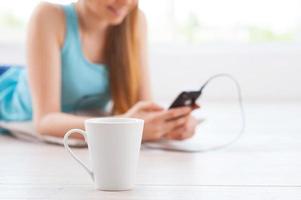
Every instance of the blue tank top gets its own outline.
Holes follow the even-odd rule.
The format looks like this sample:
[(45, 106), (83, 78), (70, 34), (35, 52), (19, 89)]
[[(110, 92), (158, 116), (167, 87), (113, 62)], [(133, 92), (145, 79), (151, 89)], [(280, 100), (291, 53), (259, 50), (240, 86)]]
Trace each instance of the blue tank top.
[[(108, 73), (106, 65), (91, 63), (85, 57), (81, 47), (77, 14), (73, 4), (63, 6), (66, 19), (66, 29), (65, 40), (61, 52), (61, 103), (61, 111), (71, 113), (78, 110), (99, 109), (104, 109), (107, 104), (110, 100)], [(32, 102), (28, 82), (28, 76), (26, 67), (13, 67), (0, 76), (0, 120), (9, 121), (15, 121), (32, 120)]]

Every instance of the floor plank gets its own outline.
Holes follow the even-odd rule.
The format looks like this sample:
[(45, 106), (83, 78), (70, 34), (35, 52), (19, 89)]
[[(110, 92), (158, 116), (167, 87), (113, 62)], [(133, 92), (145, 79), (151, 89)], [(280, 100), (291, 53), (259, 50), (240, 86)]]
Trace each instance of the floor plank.
[(116, 199), (133, 200), (137, 199), (152, 200), (183, 200), (198, 199), (214, 200), (218, 199), (225, 200), (241, 199), (248, 200), (288, 200), (301, 200), (301, 188), (297, 187), (253, 187), (211, 186), (169, 186), (137, 185), (135, 189), (130, 191), (116, 192), (96, 191), (89, 185), (67, 186), (57, 186), (53, 187), (45, 186), (17, 186), (13, 185), (11, 186), (2, 186), (0, 190), (0, 199), (57, 199)]
[[(184, 153), (163, 151), (144, 148), (141, 150), (137, 175), (137, 184), (135, 190), (123, 192), (104, 192), (94, 190), (92, 181), (83, 169), (72, 160), (63, 147), (52, 145), (22, 141), (8, 136), (0, 136), (0, 151), (1, 155), (0, 174), (0, 199), (203, 199), (288, 199), (297, 200), (301, 199), (301, 107), (297, 105), (261, 106), (248, 107), (247, 111), (249, 119), (247, 129), (241, 140), (225, 150), (203, 153)], [(231, 130), (236, 128), (235, 124), (230, 125), (225, 122), (233, 122), (237, 113), (227, 114), (226, 109), (225, 113), (215, 117), (215, 119), (200, 129), (195, 141), (201, 144), (225, 141), (232, 137)], [(88, 164), (88, 149), (75, 149), (75, 152)], [(216, 123), (220, 124), (221, 131), (213, 128)], [(213, 106), (209, 109), (217, 111), (222, 108)], [(228, 124), (230, 129), (225, 131)]]

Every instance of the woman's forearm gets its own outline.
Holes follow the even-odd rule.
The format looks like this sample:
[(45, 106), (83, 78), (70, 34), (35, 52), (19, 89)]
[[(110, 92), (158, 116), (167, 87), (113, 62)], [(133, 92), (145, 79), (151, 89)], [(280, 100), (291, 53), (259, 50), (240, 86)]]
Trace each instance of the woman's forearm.
[[(66, 132), (71, 129), (74, 128), (84, 129), (84, 121), (90, 117), (84, 116), (78, 116), (70, 114), (59, 112), (57, 113), (50, 113), (42, 117), (38, 120), (35, 120), (35, 125), (37, 132), (41, 134), (42, 135), (49, 135), (57, 137), (63, 137)], [(74, 137), (77, 138), (83, 138), (79, 135), (75, 134)]]

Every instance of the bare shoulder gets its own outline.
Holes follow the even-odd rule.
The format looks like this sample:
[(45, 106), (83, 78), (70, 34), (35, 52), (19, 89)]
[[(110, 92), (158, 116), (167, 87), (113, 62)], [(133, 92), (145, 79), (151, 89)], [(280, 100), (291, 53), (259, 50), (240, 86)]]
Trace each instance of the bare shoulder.
[(32, 14), (31, 18), (29, 22), (29, 29), (39, 29), (39, 32), (44, 33), (53, 34), (61, 40), (63, 39), (65, 28), (65, 17), (63, 9), (61, 5), (54, 4), (46, 2), (40, 2), (34, 10)]
[(31, 21), (35, 21), (53, 24), (56, 23), (62, 23), (64, 20), (64, 13), (62, 7), (59, 5), (46, 2), (42, 2), (38, 4), (33, 13), (31, 19)]

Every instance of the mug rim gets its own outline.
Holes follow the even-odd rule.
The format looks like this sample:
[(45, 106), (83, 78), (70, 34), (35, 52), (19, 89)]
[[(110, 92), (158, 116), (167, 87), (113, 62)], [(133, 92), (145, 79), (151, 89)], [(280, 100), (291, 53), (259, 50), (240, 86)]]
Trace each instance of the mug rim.
[(85, 124), (129, 124), (144, 123), (144, 120), (136, 118), (124, 117), (98, 117), (96, 118), (90, 118), (85, 120)]

